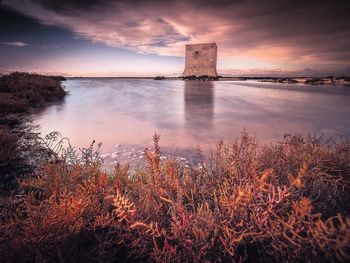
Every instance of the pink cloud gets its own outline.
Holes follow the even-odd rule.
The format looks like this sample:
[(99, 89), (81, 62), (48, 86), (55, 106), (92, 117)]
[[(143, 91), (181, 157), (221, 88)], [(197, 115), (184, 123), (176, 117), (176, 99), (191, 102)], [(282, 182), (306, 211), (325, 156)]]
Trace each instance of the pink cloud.
[(128, 49), (140, 53), (146, 53), (170, 56), (184, 56), (184, 44), (216, 41), (219, 48), (219, 59), (236, 60), (249, 59), (255, 61), (251, 68), (261, 67), (268, 63), (271, 69), (284, 66), (291, 70), (297, 65), (318, 67), (320, 65), (348, 65), (350, 60), (350, 19), (342, 6), (323, 2), (317, 4), (307, 3), (299, 5), (292, 1), (272, 1), (261, 3), (257, 1), (228, 1), (222, 0), (217, 2), (203, 1), (117, 1), (89, 1), (90, 5), (77, 1), (72, 2), (63, 0), (52, 1), (30, 0), (4, 0), (3, 3), (29, 16), (36, 18), (44, 24), (60, 26), (69, 29), (79, 37), (110, 46)]

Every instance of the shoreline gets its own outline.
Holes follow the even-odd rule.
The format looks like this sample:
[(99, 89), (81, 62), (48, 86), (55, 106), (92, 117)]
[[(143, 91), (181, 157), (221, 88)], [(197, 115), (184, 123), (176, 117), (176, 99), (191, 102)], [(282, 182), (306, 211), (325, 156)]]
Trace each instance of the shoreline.
[[(159, 134), (153, 134), (153, 146), (143, 150), (135, 149), (125, 153), (146, 159), (143, 164), (133, 169), (132, 162), (116, 163), (113, 171), (106, 171), (103, 166), (103, 157), (113, 157), (117, 152), (106, 155), (101, 154), (101, 145), (94, 141), (86, 148), (75, 148), (58, 132), (52, 132), (43, 139), (33, 132), (28, 116), (32, 108), (10, 108), (27, 110), (14, 114), (12, 123), (20, 125), (19, 135), (15, 133), (13, 126), (9, 137), (23, 135), (16, 144), (28, 146), (15, 148), (22, 155), (26, 148), (35, 165), (32, 174), (24, 171), (13, 177), (6, 192), (0, 188), (0, 229), (4, 234), (0, 236), (0, 256), (5, 262), (22, 261), (68, 261), (73, 258), (86, 259), (99, 259), (95, 261), (152, 262), (165, 255), (171, 255), (175, 261), (238, 261), (244, 258), (248, 261), (270, 261), (277, 258), (281, 261), (296, 258), (311, 258), (317, 261), (341, 261), (350, 258), (349, 245), (345, 241), (339, 249), (338, 240), (349, 240), (350, 214), (349, 202), (350, 150), (350, 140), (343, 140), (338, 143), (330, 139), (314, 136), (286, 135), (276, 143), (271, 144), (259, 143), (258, 137), (249, 135), (245, 130), (233, 141), (219, 141), (209, 153), (199, 151), (199, 165), (187, 164), (185, 159), (167, 156)], [(16, 87), (24, 92), (30, 85), (30, 81)], [(0, 144), (12, 141), (0, 136)], [(0, 157), (7, 157), (0, 146)], [(346, 252), (338, 258), (338, 249)], [(5, 87), (0, 80), (0, 87), (4, 93)], [(20, 101), (20, 97), (14, 96), (13, 102)], [(120, 145), (115, 145), (116, 151), (120, 151)], [(45, 89), (49, 88), (44, 77)], [(39, 105), (46, 108), (48, 102)], [(300, 244), (306, 249), (298, 250)], [(32, 90), (40, 94), (40, 89)], [(0, 184), (8, 183), (1, 179)], [(265, 253), (266, 248), (271, 254)]]
[(285, 84), (283, 83), (290, 84), (300, 84), (321, 85), (343, 85), (347, 86), (350, 85), (350, 77), (342, 77), (334, 78), (330, 77), (320, 78), (315, 77), (311, 78), (304, 78), (306, 77), (296, 78), (283, 77), (279, 78), (271, 78), (258, 80), (261, 82), (265, 82), (280, 83)]
[(195, 76), (185, 76), (187, 77), (179, 76), (171, 76), (173, 77), (165, 76), (157, 76), (153, 77), (149, 76), (134, 77), (132, 76), (128, 77), (128, 76), (122, 77), (124, 76), (113, 77), (115, 76), (92, 77), (76, 76), (64, 77), (58, 76), (64, 80), (77, 79), (108, 79), (135, 80), (139, 79), (158, 80), (171, 80), (194, 81), (245, 81), (254, 80), (260, 82), (274, 83), (287, 84), (296, 84), (319, 85), (335, 85), (350, 86), (350, 77), (344, 77), (346, 76), (338, 77), (260, 77), (238, 76), (216, 76), (218, 77), (202, 76), (197, 77)]
[(65, 78), (61, 76), (47, 76), (25, 73), (15, 72), (7, 75), (0, 76), (0, 146), (0, 196), (6, 196), (11, 191), (17, 188), (16, 178), (35, 174), (35, 170), (39, 163), (38, 160), (44, 157), (46, 151), (39, 142), (39, 133), (35, 131), (35, 127), (31, 122), (31, 113), (36, 110), (43, 109), (53, 103), (64, 99), (67, 94), (64, 90), (61, 83)]
[(195, 77), (197, 76), (175, 77), (156, 76), (152, 79), (157, 80), (173, 80), (196, 81), (240, 81), (255, 80), (259, 82), (266, 82), (286, 84), (298, 84), (319, 85), (339, 85), (350, 86), (350, 77), (228, 77), (216, 76), (218, 77), (203, 76)]

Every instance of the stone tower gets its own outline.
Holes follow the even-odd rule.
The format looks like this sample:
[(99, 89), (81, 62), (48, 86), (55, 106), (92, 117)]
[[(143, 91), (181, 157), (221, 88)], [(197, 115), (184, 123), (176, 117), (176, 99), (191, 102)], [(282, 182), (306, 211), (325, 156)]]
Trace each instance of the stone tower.
[(194, 44), (186, 45), (185, 62), (185, 69), (182, 76), (194, 76), (198, 77), (200, 76), (207, 75), (211, 77), (215, 77), (218, 76), (216, 67), (217, 63), (217, 47), (216, 43), (207, 43), (203, 44)]

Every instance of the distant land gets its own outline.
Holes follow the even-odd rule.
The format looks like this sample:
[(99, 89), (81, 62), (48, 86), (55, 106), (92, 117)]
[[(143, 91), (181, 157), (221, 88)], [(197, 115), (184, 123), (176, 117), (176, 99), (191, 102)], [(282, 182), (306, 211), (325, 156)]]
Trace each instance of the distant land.
[(220, 76), (216, 77), (202, 76), (198, 77), (194, 76), (178, 77), (172, 77), (158, 76), (153, 79), (158, 80), (192, 80), (209, 81), (213, 80), (220, 81), (237, 81), (252, 80), (256, 80), (262, 82), (282, 83), (297, 84), (301, 84), (324, 85), (350, 85), (350, 77), (345, 76), (337, 77), (330, 76), (326, 77), (247, 77), (243, 76), (231, 77), (226, 77)]
[[(268, 76), (264, 77), (258, 76), (224, 76), (210, 77), (205, 75), (197, 77), (195, 76), (185, 76), (187, 77), (179, 76), (172, 77), (166, 76), (158, 76), (154, 77), (148, 76), (117, 76), (119, 77), (111, 76), (92, 77), (86, 76), (67, 76), (61, 75), (53, 76), (47, 73), (47, 76), (51, 77), (62, 78), (62, 80), (67, 79), (76, 79), (87, 78), (91, 79), (96, 78), (103, 78), (126, 79), (143, 79), (166, 80), (186, 80), (209, 81), (235, 81), (256, 80), (260, 82), (266, 82), (288, 84), (301, 84), (324, 85), (345, 85), (350, 86), (350, 76), (342, 76), (334, 77), (336, 76), (320, 77), (284, 77)], [(0, 76), (9, 74), (7, 73), (1, 74), (0, 72)]]

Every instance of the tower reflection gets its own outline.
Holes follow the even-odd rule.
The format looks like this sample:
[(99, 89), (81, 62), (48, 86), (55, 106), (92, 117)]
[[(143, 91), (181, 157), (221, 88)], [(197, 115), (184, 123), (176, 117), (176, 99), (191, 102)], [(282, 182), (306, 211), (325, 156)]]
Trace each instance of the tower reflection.
[(208, 137), (208, 129), (213, 129), (214, 107), (214, 83), (210, 81), (185, 81), (184, 93), (185, 115), (185, 125), (186, 133), (198, 139)]

